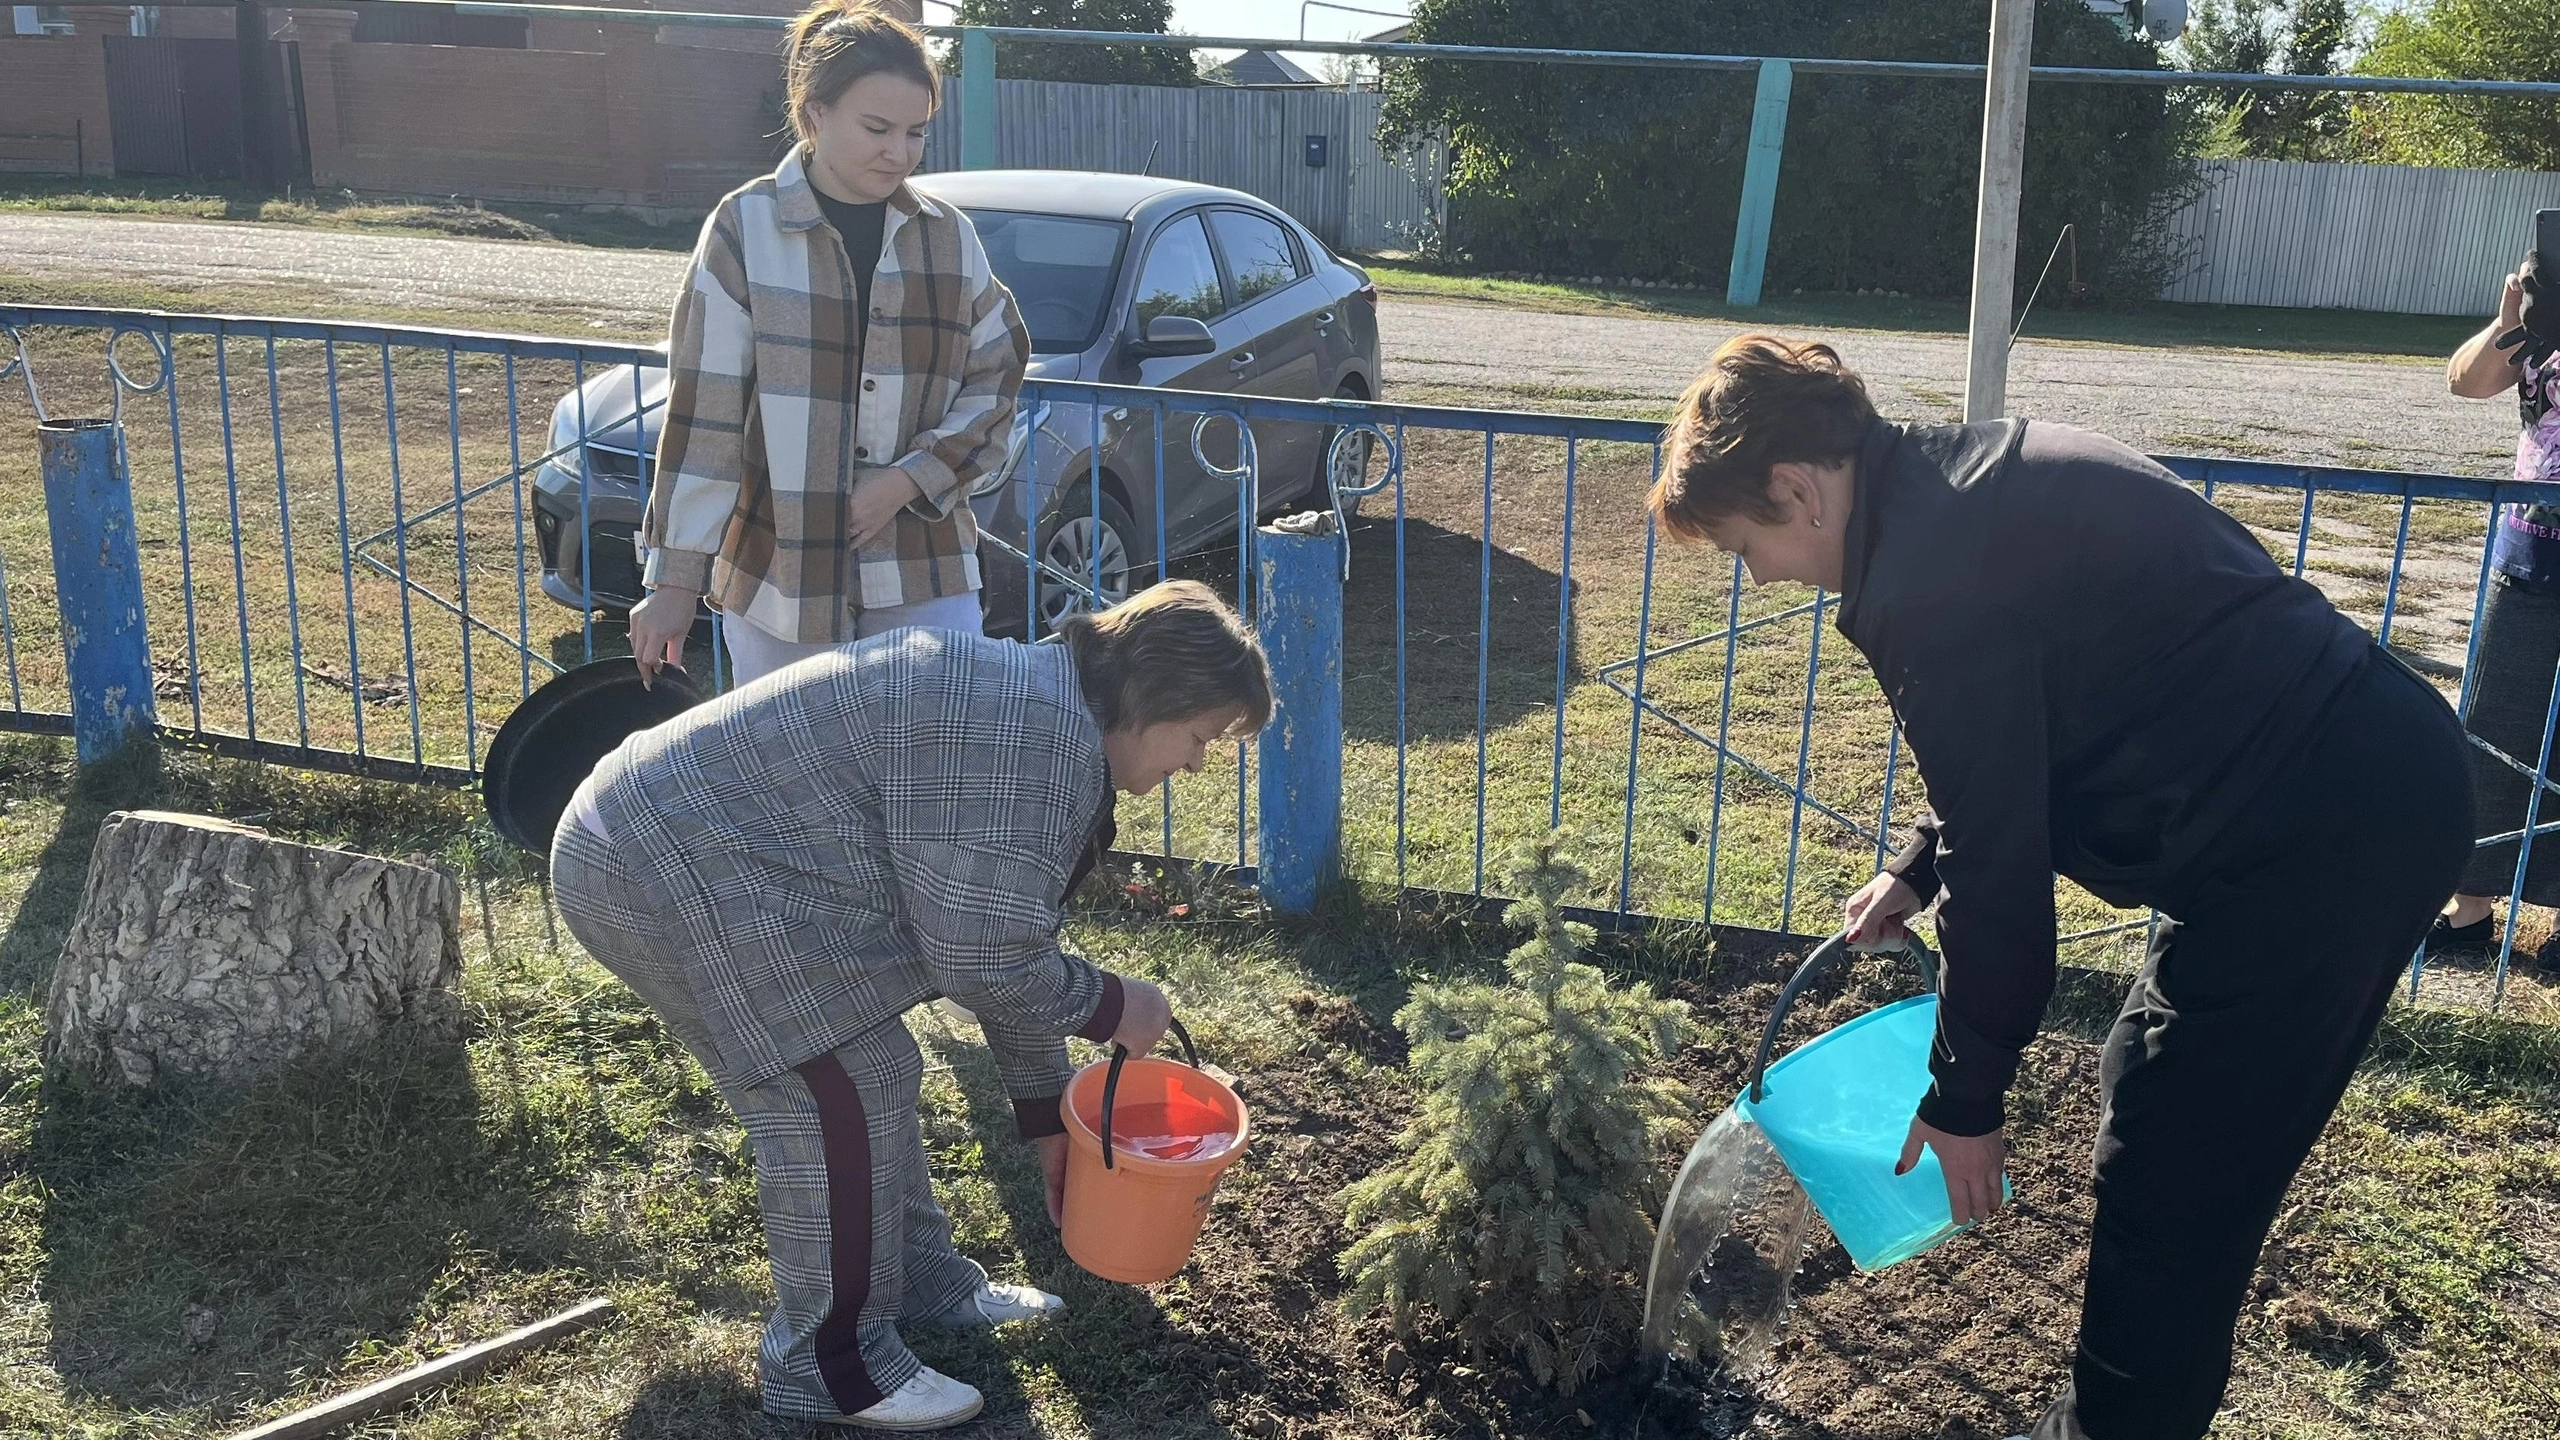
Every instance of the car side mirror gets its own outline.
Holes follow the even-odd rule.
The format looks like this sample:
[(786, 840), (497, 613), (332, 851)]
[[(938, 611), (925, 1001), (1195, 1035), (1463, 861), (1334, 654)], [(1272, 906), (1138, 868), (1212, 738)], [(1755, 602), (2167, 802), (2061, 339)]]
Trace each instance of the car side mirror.
[(1140, 359), (1196, 356), (1214, 353), (1218, 347), (1217, 341), (1205, 323), (1195, 317), (1162, 315), (1148, 321), (1143, 338), (1132, 340), (1127, 347), (1129, 355)]

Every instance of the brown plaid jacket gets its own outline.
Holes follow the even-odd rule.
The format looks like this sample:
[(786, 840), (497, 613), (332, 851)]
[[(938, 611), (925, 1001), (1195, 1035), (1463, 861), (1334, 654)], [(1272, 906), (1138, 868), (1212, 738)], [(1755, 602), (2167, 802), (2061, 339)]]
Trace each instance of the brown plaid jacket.
[[(704, 591), (716, 608), (790, 642), (850, 641), (858, 613), (979, 589), (977, 527), (967, 501), (971, 484), (1002, 466), (1030, 344), (1009, 292), (995, 277), (974, 228), (960, 211), (902, 185), (889, 203), (868, 318), (857, 313), (856, 274), (795, 153), (773, 173), (724, 198), (704, 226), (670, 327), (670, 391), (641, 539), (645, 583)], [(860, 548), (848, 544), (847, 504), (855, 477), (877, 466), (905, 470), (921, 496)]]

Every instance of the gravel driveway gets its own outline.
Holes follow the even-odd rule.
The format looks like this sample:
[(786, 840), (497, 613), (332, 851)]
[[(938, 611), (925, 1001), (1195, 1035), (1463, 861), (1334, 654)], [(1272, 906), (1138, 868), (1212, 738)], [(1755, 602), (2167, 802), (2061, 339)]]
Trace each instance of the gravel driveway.
[[(2012, 410), (2101, 429), (2143, 448), (2481, 475), (2504, 475), (2516, 424), (2509, 404), (2453, 400), (2432, 364), (2362, 358), (2331, 360), (2257, 353), (2028, 342), (2018, 346), (2011, 381)], [(0, 267), (35, 273), (189, 285), (325, 285), (351, 303), (379, 302), (385, 309), (449, 311), (464, 326), (474, 311), (512, 310), (585, 317), (615, 331), (650, 331), (662, 323), (685, 261), (674, 253), (82, 216), (0, 216)], [(1518, 312), (1487, 305), (1390, 299), (1382, 316), (1390, 397), (1545, 410), (1662, 412), (1718, 344), (1741, 327), (1687, 319)], [(1830, 336), (1875, 386), (1886, 413), (1913, 418), (1953, 417), (1961, 403), (1964, 349), (1958, 337), (1852, 331)]]

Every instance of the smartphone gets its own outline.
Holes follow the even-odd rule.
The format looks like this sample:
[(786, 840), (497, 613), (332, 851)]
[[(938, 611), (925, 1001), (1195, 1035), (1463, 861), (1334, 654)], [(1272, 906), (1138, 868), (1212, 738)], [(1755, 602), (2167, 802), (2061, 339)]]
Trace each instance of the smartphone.
[(2542, 258), (2542, 264), (2548, 267), (2560, 268), (2560, 209), (2542, 209), (2537, 212), (2535, 219), (2535, 248)]

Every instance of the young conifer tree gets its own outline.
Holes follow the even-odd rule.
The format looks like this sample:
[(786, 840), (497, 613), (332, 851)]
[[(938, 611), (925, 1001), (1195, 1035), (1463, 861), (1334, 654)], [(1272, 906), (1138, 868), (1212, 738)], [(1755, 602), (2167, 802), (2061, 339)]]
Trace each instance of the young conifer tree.
[(1563, 917), (1561, 905), (1586, 879), (1567, 854), (1571, 835), (1560, 830), (1515, 853), (1514, 884), (1527, 894), (1505, 917), (1534, 931), (1506, 960), (1510, 983), (1420, 986), (1395, 1020), (1408, 1036), (1419, 1103), (1395, 1162), (1341, 1193), (1354, 1242), (1342, 1257), (1346, 1312), (1360, 1316), (1385, 1305), (1399, 1331), (1410, 1331), (1421, 1307), (1439, 1312), (1470, 1352), (1515, 1355), (1540, 1382), (1564, 1390), (1623, 1357), (1642, 1317), (1637, 1272), (1650, 1250), (1672, 1131), (1694, 1113), (1678, 1087), (1645, 1071), (1692, 1041), (1686, 1005), (1656, 998), (1647, 984), (1618, 988), (1577, 957), (1594, 932)]

